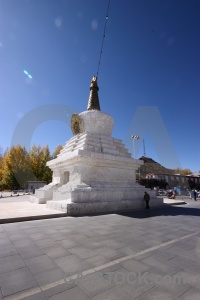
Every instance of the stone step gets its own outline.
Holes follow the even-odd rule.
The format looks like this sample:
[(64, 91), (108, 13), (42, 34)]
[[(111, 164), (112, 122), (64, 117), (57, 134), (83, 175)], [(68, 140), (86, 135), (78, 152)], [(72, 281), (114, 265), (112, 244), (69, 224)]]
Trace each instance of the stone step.
[[(89, 214), (109, 213), (113, 213), (121, 211), (128, 211), (136, 209), (144, 209), (146, 204), (144, 203), (146, 202), (139, 200), (141, 199), (136, 199), (133, 201), (129, 200), (115, 201), (107, 202), (109, 201), (94, 202), (94, 201), (90, 203), (69, 203), (70, 199), (66, 200), (58, 201), (48, 201), (47, 203), (47, 207), (50, 208), (60, 210), (67, 213), (67, 215), (71, 216), (75, 216)], [(157, 198), (152, 201), (151, 200), (150, 207), (156, 207), (163, 206), (163, 202), (161, 198)]]

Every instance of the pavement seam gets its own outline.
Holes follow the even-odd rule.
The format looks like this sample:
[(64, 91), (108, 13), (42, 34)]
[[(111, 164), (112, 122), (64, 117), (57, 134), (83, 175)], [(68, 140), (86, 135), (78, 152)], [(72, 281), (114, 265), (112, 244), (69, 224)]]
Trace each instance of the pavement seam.
[(90, 274), (97, 272), (111, 266), (115, 265), (133, 258), (144, 254), (158, 249), (177, 242), (188, 238), (199, 234), (195, 232), (179, 238), (166, 242), (160, 244), (149, 248), (131, 255), (126, 256), (112, 261), (110, 262), (97, 267), (80, 272), (70, 276), (68, 276), (64, 279), (60, 280), (44, 285), (21, 292), (17, 294), (11, 295), (6, 297), (6, 300), (20, 300), (38, 293), (49, 289), (71, 281), (79, 278), (87, 275)]

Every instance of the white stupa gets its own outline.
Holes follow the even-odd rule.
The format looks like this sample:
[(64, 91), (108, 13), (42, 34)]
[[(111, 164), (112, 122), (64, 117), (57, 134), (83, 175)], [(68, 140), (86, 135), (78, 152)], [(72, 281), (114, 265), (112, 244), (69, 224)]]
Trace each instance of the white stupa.
[[(72, 115), (71, 124), (72, 131), (74, 135), (66, 144), (56, 159), (51, 160), (47, 164), (53, 172), (53, 182), (37, 190), (32, 200), (38, 203), (47, 203), (47, 207), (61, 210), (70, 215), (80, 215), (98, 213), (113, 212), (129, 210), (137, 208), (141, 208), (145, 206), (143, 199), (145, 188), (136, 183), (136, 171), (143, 163), (144, 161), (133, 159), (121, 140), (112, 137), (112, 132), (114, 124), (113, 118), (109, 115), (100, 111), (98, 92), (97, 77), (93, 77), (90, 87), (90, 94), (87, 111), (77, 114)], [(151, 206), (159, 206), (163, 205), (163, 200), (156, 197), (155, 191), (148, 190), (151, 197)]]

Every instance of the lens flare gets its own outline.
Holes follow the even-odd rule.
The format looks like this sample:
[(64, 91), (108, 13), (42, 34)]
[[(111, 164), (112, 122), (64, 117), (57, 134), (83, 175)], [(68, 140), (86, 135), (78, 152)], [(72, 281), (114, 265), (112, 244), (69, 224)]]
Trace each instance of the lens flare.
[(23, 70), (24, 74), (28, 76), (28, 78), (32, 79), (32, 75), (29, 74), (28, 71), (24, 70), (24, 72)]

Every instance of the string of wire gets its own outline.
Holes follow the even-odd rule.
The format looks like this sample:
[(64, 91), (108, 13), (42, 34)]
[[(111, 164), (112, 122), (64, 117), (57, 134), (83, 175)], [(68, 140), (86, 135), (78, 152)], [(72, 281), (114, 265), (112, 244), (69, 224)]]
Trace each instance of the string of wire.
[(106, 30), (108, 18), (110, 4), (110, 0), (108, 0), (108, 4), (107, 8), (106, 17), (105, 21), (103, 34), (101, 47), (99, 59), (97, 71), (96, 75), (98, 78), (100, 66), (101, 62), (101, 58), (102, 56), (104, 43), (106, 32)]

